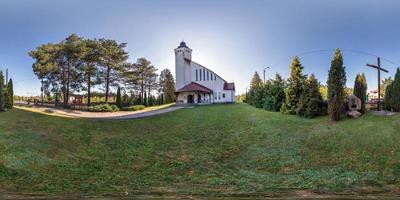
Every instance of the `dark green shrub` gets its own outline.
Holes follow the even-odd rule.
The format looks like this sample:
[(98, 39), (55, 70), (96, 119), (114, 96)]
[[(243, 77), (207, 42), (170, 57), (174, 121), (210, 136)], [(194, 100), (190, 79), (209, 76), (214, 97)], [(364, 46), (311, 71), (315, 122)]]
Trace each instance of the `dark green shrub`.
[(124, 111), (135, 111), (144, 109), (146, 106), (142, 105), (134, 105), (136, 106), (132, 106), (123, 108)]
[(337, 48), (333, 59), (331, 62), (331, 66), (329, 71), (327, 84), (328, 88), (328, 112), (332, 121), (338, 121), (341, 119), (341, 115), (343, 110), (343, 103), (345, 98), (346, 78), (345, 68), (343, 64), (343, 58), (341, 52)]
[(287, 86), (285, 90), (285, 101), (282, 105), (281, 112), (287, 114), (296, 114), (296, 111), (297, 105), (300, 99), (301, 94), (304, 88), (304, 85), (306, 76), (303, 75), (303, 67), (301, 63), (299, 58), (296, 56), (293, 60), (290, 68), (291, 72), (291, 73), (290, 77), (287, 82)]
[(313, 74), (307, 79), (306, 85), (305, 83), (305, 88), (302, 93), (296, 109), (296, 114), (303, 117), (310, 118), (323, 115), (326, 113), (326, 107), (324, 106), (324, 102), (322, 98), (322, 96), (319, 90), (319, 83), (318, 81)]
[(400, 112), (400, 68), (398, 68), (393, 82), (391, 88), (391, 96), (390, 105), (393, 111), (398, 112)]
[(93, 112), (115, 112), (119, 111), (119, 109), (116, 105), (102, 104), (103, 105), (91, 106), (88, 108), (88, 111)]

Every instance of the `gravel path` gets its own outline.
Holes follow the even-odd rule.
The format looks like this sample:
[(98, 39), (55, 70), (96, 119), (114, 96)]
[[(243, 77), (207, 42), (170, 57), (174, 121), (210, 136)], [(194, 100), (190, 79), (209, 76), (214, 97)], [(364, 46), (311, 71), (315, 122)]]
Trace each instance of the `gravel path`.
[(169, 106), (171, 107), (162, 108), (154, 110), (147, 110), (131, 111), (109, 112), (105, 113), (99, 112), (91, 112), (75, 110), (71, 110), (58, 108), (38, 107), (18, 107), (21, 109), (34, 112), (43, 113), (51, 115), (69, 117), (76, 118), (80, 118), (103, 119), (133, 119), (153, 116), (162, 114), (170, 112), (184, 108), (187, 106)]

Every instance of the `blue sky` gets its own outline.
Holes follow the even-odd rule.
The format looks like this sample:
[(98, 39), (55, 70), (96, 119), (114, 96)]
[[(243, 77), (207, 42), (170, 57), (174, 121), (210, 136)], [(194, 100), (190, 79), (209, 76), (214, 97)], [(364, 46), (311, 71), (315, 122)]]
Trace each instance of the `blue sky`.
[[(385, 59), (381, 64), (389, 70), (391, 74), (383, 74), (383, 77), (392, 76), (400, 62), (400, 11), (400, 1), (392, 0), (297, 0), (254, 1), (236, 0), (201, 1), (175, 0), (168, 1), (162, 0), (135, 1), (121, 0), (106, 1), (94, 0), (0, 0), (0, 69), (9, 68), (9, 72), (15, 83), (15, 93), (19, 95), (34, 95), (40, 93), (40, 83), (32, 72), (32, 60), (27, 53), (41, 44), (60, 41), (72, 33), (88, 38), (108, 38), (128, 43), (127, 50), (130, 54), (130, 61), (134, 62), (139, 57), (148, 58), (159, 69), (169, 68), (174, 71), (174, 50), (182, 39), (193, 49), (193, 60), (212, 69), (228, 81), (235, 81), (238, 94), (244, 92), (255, 70), (261, 73), (265, 66), (272, 67), (267, 72), (267, 78), (272, 78), (276, 72), (288, 78), (292, 56), (299, 55), (305, 68), (305, 74), (314, 73), (321, 82), (325, 84), (333, 51), (306, 52), (339, 48), (346, 50), (355, 50), (381, 56)], [(356, 73), (366, 72), (369, 89), (375, 89), (377, 84), (376, 71), (365, 67), (366, 63), (377, 62), (374, 56), (344, 51), (344, 58), (349, 86), (352, 86)]]

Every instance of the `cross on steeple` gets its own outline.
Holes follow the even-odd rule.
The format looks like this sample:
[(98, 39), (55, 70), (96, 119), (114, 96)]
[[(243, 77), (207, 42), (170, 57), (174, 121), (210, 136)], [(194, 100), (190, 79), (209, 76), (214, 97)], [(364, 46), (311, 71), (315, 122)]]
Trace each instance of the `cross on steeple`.
[(380, 63), (380, 57), (377, 57), (377, 65), (370, 64), (366, 64), (366, 66), (371, 67), (377, 69), (378, 75), (378, 101), (377, 108), (379, 112), (380, 110), (380, 82), (381, 84), (380, 72), (383, 71), (387, 73), (388, 73), (388, 70), (381, 68)]

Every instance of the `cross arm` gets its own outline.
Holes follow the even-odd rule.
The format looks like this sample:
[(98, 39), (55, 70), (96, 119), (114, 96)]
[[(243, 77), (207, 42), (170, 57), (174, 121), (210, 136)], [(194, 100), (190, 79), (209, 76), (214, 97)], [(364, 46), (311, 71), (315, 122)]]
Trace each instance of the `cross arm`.
[(388, 73), (388, 70), (381, 68), (375, 65), (370, 64), (366, 64), (367, 66), (380, 70), (385, 72)]

